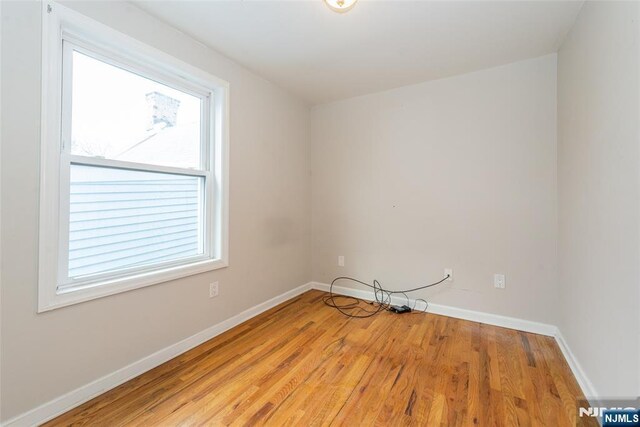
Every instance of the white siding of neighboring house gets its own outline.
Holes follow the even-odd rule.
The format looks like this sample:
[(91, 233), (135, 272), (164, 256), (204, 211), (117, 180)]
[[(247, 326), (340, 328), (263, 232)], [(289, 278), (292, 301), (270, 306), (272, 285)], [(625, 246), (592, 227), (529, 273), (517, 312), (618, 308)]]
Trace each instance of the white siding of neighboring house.
[(185, 257), (200, 253), (198, 218), (201, 212), (199, 200), (200, 178), (195, 177), (82, 166), (73, 166), (71, 174), (70, 203), (70, 222), (69, 273), (72, 278), (104, 271)]
[[(201, 212), (201, 179), (195, 177), (82, 166), (73, 166), (71, 172), (70, 200), (69, 277), (84, 276), (117, 269), (177, 259), (202, 253), (202, 243), (199, 219)], [(199, 139), (199, 123), (188, 123), (181, 126), (160, 129), (114, 158), (118, 160), (181, 167), (199, 165)]]

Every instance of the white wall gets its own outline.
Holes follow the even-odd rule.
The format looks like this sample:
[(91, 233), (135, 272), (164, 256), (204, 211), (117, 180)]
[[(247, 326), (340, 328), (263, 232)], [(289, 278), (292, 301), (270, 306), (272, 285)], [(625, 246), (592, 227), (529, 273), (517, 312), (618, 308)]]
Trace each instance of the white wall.
[[(230, 172), (230, 268), (220, 270), (36, 315), (38, 224), (38, 177), (40, 130), (40, 2), (3, 2), (2, 9), (2, 200), (2, 281), (1, 420), (6, 420), (189, 336), (244, 310), (310, 280), (310, 228), (308, 108), (271, 84), (130, 5), (111, 2), (69, 3), (71, 7), (230, 82), (231, 87)], [(220, 297), (208, 299), (208, 282), (220, 280)]]
[[(557, 259), (556, 124), (556, 54), (500, 67), (319, 106), (312, 109), (312, 226), (313, 280), (327, 283), (338, 275), (348, 275), (368, 281), (376, 278), (388, 287), (399, 289), (443, 278), (443, 268), (454, 268), (454, 281), (421, 294), (432, 302), (554, 324), (558, 321)], [(494, 289), (493, 273), (506, 273), (506, 290)], [(337, 255), (346, 256), (346, 268), (337, 267)]]
[(636, 2), (587, 2), (559, 52), (558, 80), (559, 204), (559, 251), (561, 302), (561, 330), (599, 396), (640, 396), (640, 245), (639, 124), (640, 56), (638, 40), (640, 4)]

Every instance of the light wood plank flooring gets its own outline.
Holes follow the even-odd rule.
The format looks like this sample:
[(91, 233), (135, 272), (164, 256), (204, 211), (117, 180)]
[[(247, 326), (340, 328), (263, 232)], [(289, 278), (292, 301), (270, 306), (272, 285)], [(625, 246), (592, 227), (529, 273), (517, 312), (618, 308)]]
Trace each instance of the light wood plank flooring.
[(469, 425), (528, 426), (566, 426), (585, 425), (590, 421), (577, 418), (576, 401), (583, 395), (553, 338), (436, 315), (415, 313), (399, 315), (385, 312), (368, 319), (350, 319), (322, 303), (323, 292), (310, 291), (266, 312), (49, 422), (47, 426), (87, 425), (104, 426), (271, 425), (275, 426), (346, 425), (356, 426), (387, 425), (465, 426)]

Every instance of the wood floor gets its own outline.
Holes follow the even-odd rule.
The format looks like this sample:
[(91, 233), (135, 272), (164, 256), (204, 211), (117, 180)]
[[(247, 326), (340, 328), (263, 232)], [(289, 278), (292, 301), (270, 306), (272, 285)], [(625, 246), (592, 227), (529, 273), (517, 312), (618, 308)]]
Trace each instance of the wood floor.
[(217, 337), (49, 422), (46, 426), (75, 425), (107, 426), (268, 425), (276, 426), (345, 425), (358, 426), (383, 425), (464, 426), (468, 425), (529, 426), (557, 426), (598, 425), (577, 417), (577, 401), (583, 395), (553, 338), (430, 314), (394, 314), (385, 312), (368, 319), (349, 319), (322, 303), (323, 292), (309, 291)]

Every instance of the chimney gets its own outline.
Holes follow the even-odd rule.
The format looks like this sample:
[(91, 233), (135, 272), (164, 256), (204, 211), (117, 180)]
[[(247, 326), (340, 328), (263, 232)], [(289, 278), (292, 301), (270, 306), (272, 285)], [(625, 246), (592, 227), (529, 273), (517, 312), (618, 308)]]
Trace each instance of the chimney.
[(154, 91), (146, 94), (146, 98), (150, 112), (150, 118), (149, 129), (153, 129), (158, 124), (164, 123), (164, 127), (171, 127), (176, 126), (177, 114), (180, 103), (180, 101), (159, 92)]

